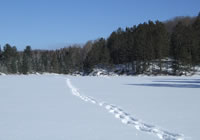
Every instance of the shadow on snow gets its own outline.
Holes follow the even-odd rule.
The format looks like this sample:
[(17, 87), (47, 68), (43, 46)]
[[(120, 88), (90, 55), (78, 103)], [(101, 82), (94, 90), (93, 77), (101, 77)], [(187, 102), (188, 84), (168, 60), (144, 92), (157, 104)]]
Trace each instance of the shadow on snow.
[(127, 84), (125, 85), (141, 86), (157, 87), (164, 87), (179, 88), (200, 88), (200, 79), (176, 79), (172, 80), (174, 79), (169, 79), (167, 80), (153, 81), (151, 82), (155, 82), (154, 83), (134, 84)]

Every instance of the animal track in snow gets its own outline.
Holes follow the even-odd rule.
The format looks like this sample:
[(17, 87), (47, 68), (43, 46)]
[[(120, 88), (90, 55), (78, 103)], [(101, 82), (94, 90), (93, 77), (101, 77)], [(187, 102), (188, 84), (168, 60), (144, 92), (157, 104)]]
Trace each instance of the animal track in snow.
[(90, 103), (99, 105), (100, 107), (104, 107), (108, 112), (114, 115), (114, 117), (118, 119), (124, 124), (135, 127), (137, 130), (151, 134), (152, 134), (158, 137), (159, 139), (164, 140), (184, 140), (184, 136), (180, 134), (172, 133), (165, 130), (159, 128), (153, 125), (147, 124), (133, 117), (129, 114), (127, 113), (122, 109), (115, 105), (114, 105), (104, 102), (97, 101), (97, 100), (91, 97), (84, 95), (80, 94), (80, 93), (77, 88), (74, 87), (71, 83), (70, 79), (66, 78), (66, 83), (69, 88), (70, 88), (73, 95), (78, 97), (82, 100), (86, 102), (90, 102)]

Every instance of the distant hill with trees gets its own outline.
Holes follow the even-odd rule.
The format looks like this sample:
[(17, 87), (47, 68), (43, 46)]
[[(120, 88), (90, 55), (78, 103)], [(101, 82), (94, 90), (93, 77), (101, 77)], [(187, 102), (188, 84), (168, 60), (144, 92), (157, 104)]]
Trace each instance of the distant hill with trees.
[[(151, 21), (145, 22), (136, 26), (128, 27), (124, 29), (120, 28), (112, 32), (108, 39), (102, 38), (92, 41), (88, 41), (84, 46), (74, 45), (64, 48), (56, 50), (32, 50), (31, 46), (27, 46), (23, 51), (18, 51), (16, 47), (7, 44), (1, 48), (0, 46), (0, 72), (10, 74), (15, 74), (42, 73), (44, 72), (66, 74), (80, 73), (89, 74), (94, 68), (111, 69), (115, 68), (118, 66), (123, 66), (124, 71), (120, 74), (126, 73), (137, 74), (144, 74), (148, 72), (150, 74), (167, 74), (180, 75), (187, 72), (195, 71), (195, 67), (200, 65), (200, 14), (195, 17), (178, 17), (164, 22), (156, 21), (155, 22)], [(168, 69), (171, 69), (171, 71), (166, 70), (166, 64)], [(158, 69), (153, 70), (155, 66)]]

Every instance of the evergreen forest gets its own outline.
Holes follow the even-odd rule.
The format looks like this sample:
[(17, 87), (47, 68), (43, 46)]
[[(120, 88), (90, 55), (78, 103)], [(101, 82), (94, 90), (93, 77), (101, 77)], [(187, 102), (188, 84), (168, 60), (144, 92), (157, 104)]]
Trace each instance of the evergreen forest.
[[(121, 70), (121, 74), (125, 73), (134, 74), (142, 74), (149, 73), (149, 68), (153, 69), (156, 63), (157, 70), (150, 71), (150, 74), (162, 74), (181, 75), (187, 72), (194, 72), (196, 67), (200, 66), (200, 14), (195, 17), (179, 17), (163, 22), (150, 20), (147, 22), (123, 29), (119, 27), (117, 30), (112, 32), (108, 38), (100, 38), (96, 40), (89, 41), (83, 45), (73, 45), (55, 50), (33, 50), (29, 45), (22, 51), (18, 51), (16, 46), (6, 44), (0, 48), (0, 72), (8, 74), (19, 74), (42, 73), (46, 72), (51, 73), (67, 74), (80, 73), (86, 75), (90, 73), (94, 68), (111, 69), (121, 65), (125, 67), (123, 73)], [(166, 67), (172, 71), (166, 71)]]

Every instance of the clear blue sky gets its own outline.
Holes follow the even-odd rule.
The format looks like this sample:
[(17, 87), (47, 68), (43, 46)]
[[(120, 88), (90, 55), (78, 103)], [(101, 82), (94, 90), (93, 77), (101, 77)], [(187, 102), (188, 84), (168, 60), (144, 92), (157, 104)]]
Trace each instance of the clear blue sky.
[(158, 20), (163, 21), (178, 16), (196, 16), (200, 10), (200, 0), (0, 0), (0, 41), (1, 47), (7, 43), (14, 45), (20, 50), (24, 49), (26, 45), (30, 45), (33, 49), (37, 48), (46, 49), (53, 49), (65, 46), (69, 44), (79, 43), (82, 44), (89, 40), (93, 40), (102, 37), (107, 38), (110, 34), (113, 31), (120, 27), (124, 28), (139, 24), (149, 20)]

